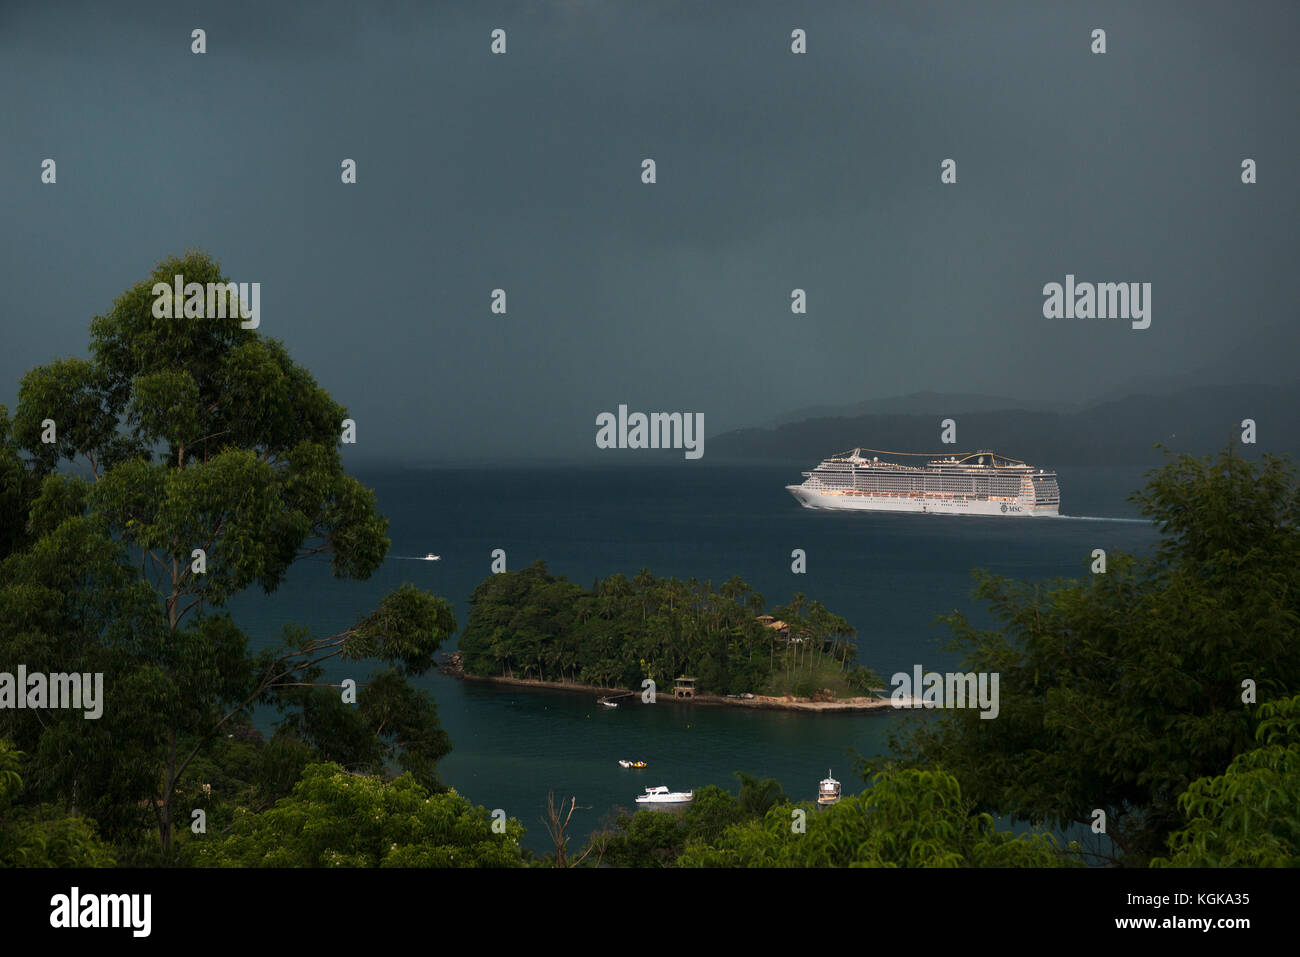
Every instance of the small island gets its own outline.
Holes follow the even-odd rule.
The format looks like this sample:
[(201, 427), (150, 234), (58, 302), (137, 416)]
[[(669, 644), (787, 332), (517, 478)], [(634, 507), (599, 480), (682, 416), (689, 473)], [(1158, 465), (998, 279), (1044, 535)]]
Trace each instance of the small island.
[[(737, 576), (715, 587), (708, 581), (657, 578), (645, 568), (630, 579), (621, 573), (595, 582), (589, 591), (549, 571), (541, 560), (521, 570), (491, 575), (473, 591), (468, 623), (446, 670), (466, 678), (523, 686), (610, 694), (642, 691), (644, 679), (654, 680), (657, 701), (688, 700), (694, 703), (816, 711), (890, 710), (889, 700), (871, 693), (883, 683), (872, 671), (857, 664), (856, 631), (847, 621), (801, 593), (768, 611), (763, 597)], [(674, 689), (681, 676), (692, 676), (690, 697), (675, 700)]]

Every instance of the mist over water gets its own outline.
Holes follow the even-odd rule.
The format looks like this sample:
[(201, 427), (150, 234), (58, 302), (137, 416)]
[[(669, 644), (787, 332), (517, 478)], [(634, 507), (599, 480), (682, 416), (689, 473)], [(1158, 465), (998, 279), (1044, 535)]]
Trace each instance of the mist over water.
[[(467, 622), (470, 592), (489, 574), (492, 549), (503, 548), (512, 571), (541, 558), (551, 570), (589, 588), (596, 578), (648, 568), (657, 576), (711, 579), (715, 586), (736, 574), (759, 590), (771, 606), (802, 592), (848, 620), (858, 631), (859, 660), (885, 678), (920, 664), (925, 670), (956, 671), (959, 657), (938, 647), (947, 632), (934, 618), (960, 608), (981, 625), (990, 621), (969, 599), (974, 567), (1029, 581), (1088, 575), (1093, 548), (1142, 553), (1155, 541), (1155, 531), (1124, 499), (1142, 483), (1139, 469), (1080, 468), (1061, 474), (1062, 508), (1078, 520), (826, 512), (800, 508), (785, 489), (810, 463), (731, 465), (683, 463), (587, 468), (356, 471), (391, 522), (392, 555), (368, 582), (336, 581), (323, 560), (304, 561), (274, 595), (244, 594), (231, 609), (258, 647), (275, 641), (281, 624), (302, 623), (323, 636), (347, 627), (402, 581), (409, 581), (451, 601), (461, 628)], [(875, 714), (804, 714), (624, 699), (619, 709), (602, 709), (589, 694), (524, 691), (431, 675), (420, 681), (433, 695), (456, 750), (439, 765), (442, 778), (476, 803), (505, 810), (525, 823), (529, 847), (546, 849), (540, 821), (548, 791), (579, 797), (573, 837), (580, 838), (650, 785), (685, 790), (713, 783), (735, 792), (734, 770), (778, 778), (789, 795), (808, 800), (829, 767), (851, 795), (865, 786), (851, 774), (850, 750), (870, 757), (886, 752), (888, 729), (926, 718), (921, 712)], [(807, 552), (807, 574), (791, 574), (791, 552), (796, 547)], [(365, 673), (331, 662), (329, 681)], [(649, 762), (642, 772), (619, 768), (619, 758)]]

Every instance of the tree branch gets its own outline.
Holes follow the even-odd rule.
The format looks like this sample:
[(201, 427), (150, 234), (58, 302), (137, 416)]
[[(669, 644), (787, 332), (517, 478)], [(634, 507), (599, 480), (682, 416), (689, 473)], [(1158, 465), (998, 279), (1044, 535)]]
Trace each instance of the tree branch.
[[(315, 663), (309, 661), (291, 668), (271, 678), (264, 677), (252, 694), (218, 720), (200, 740), (170, 776), (165, 793), (174, 792), (176, 783), (205, 744), (216, 735), (225, 723), (248, 707), (270, 688), (282, 686), (277, 683), (280, 679), (303, 669)], [(309, 648), (281, 656), (274, 663), (313, 652), (318, 642), (314, 642)], [(340, 638), (336, 644), (342, 645), (350, 631), (333, 636), (329, 640)], [(316, 660), (325, 660), (341, 652), (341, 648), (331, 654)], [(275, 669), (267, 668), (267, 674)]]

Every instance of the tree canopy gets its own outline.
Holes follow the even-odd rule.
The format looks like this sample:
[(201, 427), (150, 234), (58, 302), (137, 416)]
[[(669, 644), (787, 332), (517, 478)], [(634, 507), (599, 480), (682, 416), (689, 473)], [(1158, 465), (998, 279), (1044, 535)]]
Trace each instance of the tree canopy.
[(770, 778), (764, 782), (738, 772), (743, 787), (737, 797), (713, 786), (697, 790), (694, 801), (679, 814), (642, 810), (618, 820), (614, 831), (596, 835), (602, 861), (616, 866), (709, 867), (1070, 867), (1082, 863), (1076, 848), (1060, 848), (1053, 836), (1038, 832), (1018, 834), (999, 829), (991, 816), (977, 812), (953, 776), (940, 770), (906, 769), (890, 765), (872, 775), (869, 790), (826, 808), (813, 802), (791, 803)]
[(114, 865), (112, 851), (97, 836), (92, 822), (85, 818), (70, 815), (51, 805), (21, 806), (16, 801), (24, 785), (19, 770), (22, 756), (8, 741), (0, 739), (0, 868), (27, 867), (105, 867)]
[(1248, 462), (1230, 447), (1212, 461), (1178, 456), (1150, 475), (1147, 487), (1132, 498), (1162, 534), (1155, 552), (1141, 560), (1111, 552), (1105, 574), (1035, 586), (981, 573), (975, 594), (989, 605), (1000, 628), (979, 630), (959, 611), (945, 618), (969, 670), (1001, 673), (1001, 713), (996, 721), (980, 721), (973, 711), (950, 710), (919, 727), (900, 748), (917, 763), (942, 763), (981, 807), (1031, 821), (1090, 824), (1101, 809), (1117, 860), (1140, 866), (1162, 851), (1169, 834), (1183, 822), (1178, 799), (1196, 779), (1219, 774), (1254, 741), (1261, 714), (1254, 701), (1300, 693), (1300, 655), (1296, 655), (1300, 604), (1300, 539), (1294, 471), (1276, 456)]
[(189, 842), (186, 855), (199, 867), (515, 867), (527, 864), (519, 843), (524, 828), (517, 819), (502, 819), (499, 833), (493, 830), (494, 819), (485, 808), (477, 807), (453, 791), (432, 794), (407, 773), (392, 781), (350, 774), (336, 764), (309, 765), (291, 794), (261, 813), (241, 812), (233, 822), (232, 833), (220, 840)]
[[(388, 549), (387, 522), (376, 510), (373, 493), (344, 471), (339, 445), (345, 413), (277, 341), (241, 327), (238, 317), (157, 318), (153, 287), (182, 274), (186, 283), (225, 283), (219, 265), (202, 252), (166, 259), (91, 322), (90, 359), (59, 359), (24, 375), (13, 420), (0, 408), (0, 643), (6, 661), (23, 662), (32, 671), (104, 673), (106, 680), (104, 717), (92, 722), (77, 712), (0, 711), (0, 729), (27, 753), (32, 797), (89, 812), (114, 839), (128, 840), (150, 818), (163, 859), (171, 859), (175, 802), (196, 759), (259, 703), (285, 712), (283, 723), (324, 757), (336, 756), (374, 772), (394, 763), (436, 788), (435, 764), (450, 748), (431, 700), (408, 682), (431, 667), (436, 649), (457, 627), (446, 601), (404, 585), (334, 636), (314, 636), (299, 628), (286, 628), (281, 647), (251, 652), (248, 637), (225, 609), (233, 596), (253, 586), (272, 593), (297, 561), (314, 556), (328, 559), (335, 576), (363, 579), (374, 573)], [(335, 659), (383, 664), (350, 706), (322, 681), (324, 662)], [(84, 470), (80, 475), (55, 470), (73, 462)]]
[(1153, 865), (1183, 867), (1300, 867), (1300, 696), (1262, 704), (1259, 710), (1261, 720), (1256, 732), (1258, 747), (1237, 755), (1223, 774), (1194, 781), (1178, 801), (1187, 818), (1186, 827), (1173, 833), (1169, 840), (1170, 856), (1153, 860)]
[(877, 679), (866, 669), (852, 667), (858, 651), (852, 641), (857, 632), (847, 622), (801, 594), (771, 612), (786, 628), (769, 627), (758, 620), (765, 599), (736, 576), (716, 588), (709, 581), (658, 579), (645, 568), (631, 579), (619, 574), (597, 581), (590, 591), (551, 573), (540, 560), (521, 570), (489, 576), (472, 594), (470, 617), (459, 643), (466, 672), (639, 689), (646, 677), (662, 686), (684, 673), (698, 678), (697, 690), (719, 694), (756, 693), (811, 695), (827, 686), (838, 693), (872, 687)]

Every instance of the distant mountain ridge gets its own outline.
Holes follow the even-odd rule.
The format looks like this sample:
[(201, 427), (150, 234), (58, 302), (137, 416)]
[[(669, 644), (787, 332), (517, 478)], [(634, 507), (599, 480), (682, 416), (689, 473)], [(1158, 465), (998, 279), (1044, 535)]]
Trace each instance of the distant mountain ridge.
[(903, 396), (865, 400), (847, 405), (825, 404), (798, 409), (770, 421), (764, 427), (769, 428), (809, 419), (898, 414), (953, 414), (957, 411), (964, 413), (1013, 409), (1062, 412), (1076, 409), (1078, 404), (1043, 400), (1020, 400), (1001, 396), (923, 391)]
[[(1230, 440), (1240, 443), (1243, 418), (1256, 421), (1257, 444), (1244, 447), (1244, 453), (1300, 453), (1300, 386), (1236, 385), (1207, 385), (1163, 395), (1134, 394), (1072, 410), (1050, 410), (1019, 408), (961, 410), (948, 407), (941, 415), (957, 421), (957, 441), (952, 450), (989, 449), (1043, 467), (1082, 464), (1157, 465), (1162, 457), (1153, 447), (1159, 442), (1172, 451), (1204, 455), (1223, 449)], [(723, 433), (707, 440), (710, 458), (763, 458), (800, 459), (814, 464), (826, 456), (859, 446), (901, 452), (929, 452), (941, 450), (939, 413), (929, 411), (917, 414), (888, 413), (814, 417), (769, 428), (750, 428)]]

